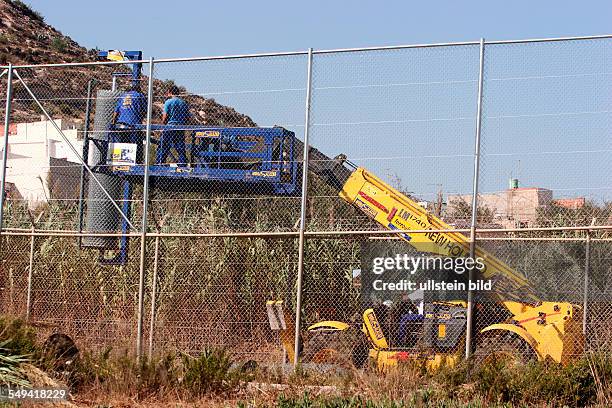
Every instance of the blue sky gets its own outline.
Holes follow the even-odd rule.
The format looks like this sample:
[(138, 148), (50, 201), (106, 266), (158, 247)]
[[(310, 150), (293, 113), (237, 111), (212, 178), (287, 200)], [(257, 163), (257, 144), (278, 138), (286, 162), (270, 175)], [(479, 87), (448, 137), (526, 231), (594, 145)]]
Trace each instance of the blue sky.
[(292, 50), (308, 48), (334, 48), (473, 40), (483, 37), (490, 39), (514, 39), (579, 35), (605, 34), (609, 33), (612, 3), (608, 1), (527, 0), (501, 1), (361, 1), (320, 1), (239, 1), (217, 0), (135, 1), (25, 0), (44, 15), (47, 21), (87, 47), (141, 49), (148, 55), (159, 57), (194, 56)]
[[(87, 2), (68, 0), (28, 1), (45, 16), (45, 20), (86, 47), (105, 49), (142, 49), (146, 55), (159, 58), (316, 49), (477, 40), (481, 37), (493, 40), (609, 34), (612, 2), (528, 1), (497, 2), (473, 1), (374, 1), (242, 2), (219, 1), (131, 2), (121, 1)], [(342, 152), (388, 180), (398, 177), (405, 188), (424, 198), (431, 198), (439, 186), (447, 193), (465, 193), (471, 191), (478, 69), (478, 48), (473, 46), (316, 56), (313, 71), (312, 143), (331, 156)], [(553, 188), (556, 197), (584, 195), (597, 200), (612, 199), (611, 131), (612, 127), (612, 40), (490, 47), (486, 53), (483, 131), (482, 191), (504, 190), (510, 176), (521, 178), (522, 185)], [(305, 57), (299, 56), (257, 60), (167, 64), (156, 69), (156, 77), (173, 79), (195, 93), (210, 97), (250, 115), (259, 125), (283, 125), (302, 137), (304, 119)]]

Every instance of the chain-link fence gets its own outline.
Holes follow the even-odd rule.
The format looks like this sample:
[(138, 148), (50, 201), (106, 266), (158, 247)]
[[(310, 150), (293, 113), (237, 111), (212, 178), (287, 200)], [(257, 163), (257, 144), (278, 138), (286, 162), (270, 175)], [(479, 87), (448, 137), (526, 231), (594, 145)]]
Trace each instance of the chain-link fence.
[[(44, 335), (61, 330), (92, 349), (135, 347), (138, 354), (173, 349), (196, 353), (207, 347), (226, 347), (240, 359), (276, 362), (293, 358), (297, 349), (307, 362), (324, 358), (340, 343), (339, 334), (351, 332), (354, 364), (369, 347), (379, 351), (379, 366), (422, 355), (431, 360), (477, 352), (483, 347), (523, 341), (534, 357), (565, 361), (588, 349), (607, 350), (612, 311), (608, 288), (612, 218), (610, 167), (612, 116), (611, 37), (447, 44), (144, 61), (138, 53), (101, 53), (124, 61), (1, 67), (3, 134), (3, 194), (0, 208), (2, 280), (0, 297), (3, 313), (27, 318)], [(455, 259), (481, 259), (483, 268), (460, 266)], [(284, 300), (284, 315), (270, 302)]]

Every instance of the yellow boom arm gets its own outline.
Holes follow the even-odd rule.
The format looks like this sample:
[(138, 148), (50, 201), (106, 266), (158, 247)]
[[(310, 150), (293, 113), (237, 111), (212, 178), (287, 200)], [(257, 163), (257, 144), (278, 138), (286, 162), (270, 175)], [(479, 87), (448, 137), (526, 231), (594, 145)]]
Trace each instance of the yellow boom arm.
[[(349, 177), (339, 194), (341, 198), (357, 207), (371, 218), (384, 227), (391, 230), (398, 230), (398, 236), (420, 251), (451, 257), (468, 257), (470, 244), (466, 236), (458, 232), (438, 232), (434, 230), (449, 230), (453, 228), (428, 212), (418, 204), (364, 169), (359, 167)], [(485, 268), (481, 272), (482, 278), (493, 282), (493, 291), (503, 295), (505, 300), (515, 300), (523, 302), (537, 302), (538, 298), (526, 279), (503, 262), (480, 248), (475, 249), (475, 258), (482, 258)], [(409, 234), (403, 231), (410, 230), (432, 231), (430, 232)]]

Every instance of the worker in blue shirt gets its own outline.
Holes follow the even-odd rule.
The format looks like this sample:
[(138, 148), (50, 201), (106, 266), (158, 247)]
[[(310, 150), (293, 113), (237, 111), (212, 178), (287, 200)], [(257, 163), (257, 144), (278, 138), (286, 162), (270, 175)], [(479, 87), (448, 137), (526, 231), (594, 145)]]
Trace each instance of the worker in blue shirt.
[(178, 155), (178, 166), (186, 166), (188, 162), (186, 155), (185, 138), (184, 129), (180, 130), (180, 125), (186, 125), (189, 121), (190, 117), (189, 106), (183, 99), (179, 98), (179, 88), (175, 85), (171, 85), (168, 89), (167, 95), (168, 99), (165, 102), (163, 107), (162, 122), (165, 124), (178, 126), (179, 129), (165, 130), (162, 132), (156, 154), (156, 163), (161, 164), (165, 162), (169, 153), (171, 148), (175, 149)]
[(134, 129), (134, 125), (141, 125), (147, 109), (147, 102), (146, 98), (140, 91), (140, 87), (138, 83), (134, 81), (128, 91), (123, 93), (118, 100), (116, 106), (111, 122), (113, 126), (114, 131), (111, 132), (111, 142), (128, 143), (132, 143), (137, 144), (137, 161), (142, 162), (143, 150), (142, 142), (145, 134), (140, 130)]
[(147, 108), (147, 104), (146, 97), (140, 91), (140, 87), (138, 83), (133, 83), (128, 91), (122, 94), (117, 103), (112, 120), (112, 124), (117, 128), (124, 129), (122, 132), (117, 132), (113, 137), (120, 139), (115, 141), (119, 141), (129, 143), (141, 143), (143, 135), (141, 131), (129, 131), (133, 126), (142, 124)]

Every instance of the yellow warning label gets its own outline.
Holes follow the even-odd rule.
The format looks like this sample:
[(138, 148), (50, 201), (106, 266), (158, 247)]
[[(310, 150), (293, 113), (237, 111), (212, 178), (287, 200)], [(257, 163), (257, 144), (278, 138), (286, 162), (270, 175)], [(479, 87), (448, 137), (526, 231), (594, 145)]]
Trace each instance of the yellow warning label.
[(278, 172), (276, 171), (255, 171), (251, 173), (253, 176), (266, 177), (274, 177), (276, 176)]
[(446, 336), (446, 325), (444, 324), (439, 324), (438, 327), (438, 338), (445, 338)]
[(382, 339), (384, 336), (382, 332), (382, 330), (379, 323), (374, 314), (375, 313), (371, 313), (369, 314), (368, 315), (368, 319), (371, 326), (374, 332), (376, 339)]
[(208, 130), (204, 131), (199, 131), (195, 132), (195, 136), (198, 137), (220, 137), (220, 131)]

